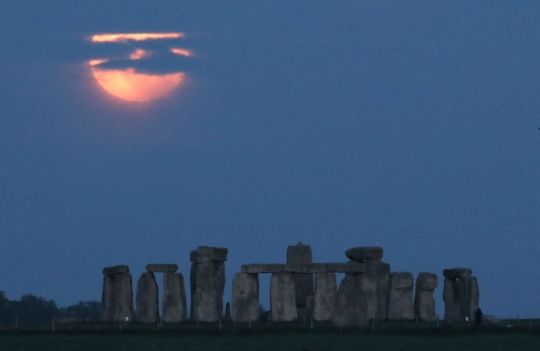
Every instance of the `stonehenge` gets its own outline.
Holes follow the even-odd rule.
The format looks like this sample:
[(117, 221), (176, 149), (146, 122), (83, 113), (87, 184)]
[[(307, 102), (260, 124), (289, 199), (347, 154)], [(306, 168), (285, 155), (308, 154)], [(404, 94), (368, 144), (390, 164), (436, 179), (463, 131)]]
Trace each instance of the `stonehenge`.
[(474, 315), (479, 305), (479, 292), (477, 278), (472, 276), (472, 270), (467, 268), (452, 268), (443, 270), (444, 282), (443, 298), (445, 305), (445, 311), (444, 318), (445, 322), (449, 324), (459, 322), (473, 321)]
[[(100, 319), (104, 322), (126, 322), (153, 323), (209, 322), (220, 322), (249, 323), (258, 321), (260, 317), (259, 290), (259, 274), (271, 274), (270, 287), (270, 309), (267, 322), (287, 322), (312, 320), (320, 322), (326, 321), (337, 327), (366, 327), (370, 320), (408, 320), (437, 321), (434, 292), (438, 285), (438, 276), (434, 273), (422, 272), (417, 275), (415, 285), (413, 274), (409, 272), (391, 272), (389, 264), (382, 261), (384, 250), (380, 247), (354, 247), (345, 251), (345, 256), (351, 261), (318, 263), (313, 262), (311, 246), (300, 243), (287, 247), (287, 263), (258, 263), (241, 265), (240, 270), (233, 278), (231, 299), (223, 316), (223, 297), (225, 286), (225, 264), (229, 249), (206, 246), (201, 246), (190, 252), (191, 269), (189, 278), (191, 297), (190, 312), (188, 316), (184, 276), (178, 272), (178, 264), (149, 263), (137, 282), (135, 308), (131, 273), (127, 264), (103, 268), (102, 312)], [(473, 321), (479, 302), (478, 280), (467, 267), (443, 269), (444, 282), (443, 293), (445, 322), (449, 324)], [(163, 274), (163, 294), (160, 317), (158, 287), (155, 274)], [(338, 285), (336, 273), (346, 274)]]
[(205, 246), (199, 246), (197, 250), (191, 251), (190, 256), (190, 260), (192, 264), (190, 276), (191, 292), (191, 319), (197, 322), (216, 322), (221, 320), (223, 312), (223, 295), (225, 284), (225, 263), (228, 251), (226, 248), (220, 248)]
[(331, 320), (337, 296), (337, 286), (335, 273), (316, 273), (315, 276), (313, 309), (313, 319), (317, 321), (322, 321)]
[[(308, 298), (313, 296), (313, 273), (293, 273), (295, 290), (296, 309), (305, 309), (306, 307)], [(297, 265), (312, 264), (312, 253), (311, 246), (307, 245), (307, 246), (299, 242), (296, 246), (287, 246), (287, 265)]]
[(421, 321), (432, 321), (437, 319), (437, 316), (435, 308), (435, 300), (433, 296), (434, 291), (438, 285), (438, 276), (434, 273), (430, 273), (424, 272), (417, 275), (414, 306), (415, 313)]
[(163, 274), (163, 286), (162, 317), (163, 321), (173, 323), (183, 322), (187, 320), (187, 308), (184, 279), (183, 274), (171, 272)]
[(245, 273), (236, 273), (233, 279), (232, 298), (232, 302), (230, 306), (230, 316), (234, 322), (248, 322), (257, 321), (259, 317), (259, 282), (257, 274)]
[(158, 321), (159, 315), (158, 292), (158, 287), (153, 273), (148, 272), (144, 272), (141, 276), (137, 284), (136, 307), (136, 316), (138, 322), (147, 323), (154, 323)]
[(413, 299), (413, 275), (408, 272), (394, 272), (390, 274), (388, 287), (387, 302), (388, 309), (387, 316), (388, 320), (411, 320), (415, 318)]
[(129, 267), (126, 265), (117, 265), (119, 266), (106, 267), (103, 269), (104, 281), (103, 279), (102, 302), (102, 311), (100, 320), (104, 322), (122, 322), (132, 320), (134, 315), (133, 306), (132, 275), (129, 272)]

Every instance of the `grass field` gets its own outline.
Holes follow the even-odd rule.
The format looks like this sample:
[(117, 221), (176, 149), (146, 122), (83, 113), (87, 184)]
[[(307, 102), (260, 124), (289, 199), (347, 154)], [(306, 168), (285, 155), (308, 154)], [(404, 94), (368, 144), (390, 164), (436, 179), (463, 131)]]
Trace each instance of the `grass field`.
[(487, 329), (455, 328), (435, 328), (430, 325), (406, 325), (386, 324), (376, 329), (350, 330), (342, 330), (328, 327), (324, 325), (316, 325), (313, 331), (300, 325), (294, 328), (276, 327), (271, 328), (266, 325), (254, 325), (252, 329), (236, 326), (234, 330), (208, 330), (215, 326), (198, 327), (194, 326), (169, 327), (158, 331), (134, 325), (125, 331), (100, 329), (95, 326), (71, 331), (67, 330), (52, 332), (36, 328), (24, 330), (5, 330), (0, 333), (0, 350), (43, 351), (69, 351), (74, 350), (95, 351), (156, 351), (179, 350), (185, 351), (204, 350), (244, 350), (248, 351), (293, 350), (297, 351), (350, 350), (372, 350), (383, 351), (412, 350), (416, 351), (431, 350), (479, 351), (484, 350), (540, 350), (540, 332), (536, 330), (531, 331), (526, 328)]

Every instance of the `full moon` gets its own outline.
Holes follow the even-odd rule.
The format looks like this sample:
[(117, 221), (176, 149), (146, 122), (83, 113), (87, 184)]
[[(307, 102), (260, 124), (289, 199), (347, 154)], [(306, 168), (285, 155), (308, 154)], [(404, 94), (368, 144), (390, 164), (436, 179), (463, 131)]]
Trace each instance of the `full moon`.
[[(138, 72), (133, 68), (121, 69), (101, 67), (100, 64), (107, 62), (111, 59), (105, 58), (103, 59), (95, 59), (88, 62), (93, 75), (100, 87), (112, 95), (124, 100), (142, 102), (163, 98), (170, 94), (173, 90), (180, 86), (186, 75), (182, 72), (177, 72), (165, 74), (151, 74)], [(91, 41), (95, 43), (113, 42), (122, 43), (126, 43), (130, 41), (140, 41), (179, 38), (183, 37), (183, 33), (124, 33), (122, 34), (104, 34), (94, 35)], [(153, 56), (152, 52), (141, 49), (137, 49), (126, 59), (133, 60), (138, 60)], [(183, 56), (192, 56), (190, 51), (182, 48), (171, 48), (170, 53)]]

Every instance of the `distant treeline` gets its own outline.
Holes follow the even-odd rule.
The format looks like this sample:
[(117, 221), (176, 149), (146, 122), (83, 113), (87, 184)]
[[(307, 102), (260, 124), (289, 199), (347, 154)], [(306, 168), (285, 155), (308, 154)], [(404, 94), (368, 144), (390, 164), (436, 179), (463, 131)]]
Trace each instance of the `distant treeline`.
[(23, 295), (20, 300), (10, 300), (6, 297), (4, 292), (0, 290), (0, 324), (34, 324), (50, 322), (54, 319), (62, 319), (69, 318), (82, 321), (89, 320), (98, 320), (101, 309), (101, 303), (97, 301), (81, 301), (77, 304), (66, 307), (58, 308), (54, 300), (49, 300), (29, 294)]

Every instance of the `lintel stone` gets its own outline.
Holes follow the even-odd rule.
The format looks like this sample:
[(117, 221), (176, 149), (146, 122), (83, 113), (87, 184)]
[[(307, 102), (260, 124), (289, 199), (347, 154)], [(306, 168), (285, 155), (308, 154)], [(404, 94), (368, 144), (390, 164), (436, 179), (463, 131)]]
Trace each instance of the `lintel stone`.
[(146, 266), (146, 270), (147, 272), (166, 273), (175, 273), (178, 269), (178, 265), (174, 264), (149, 264), (147, 265)]
[(114, 275), (119, 274), (130, 273), (129, 268), (127, 265), (115, 265), (117, 266), (112, 266), (103, 268), (103, 272), (102, 270), (103, 275)]

